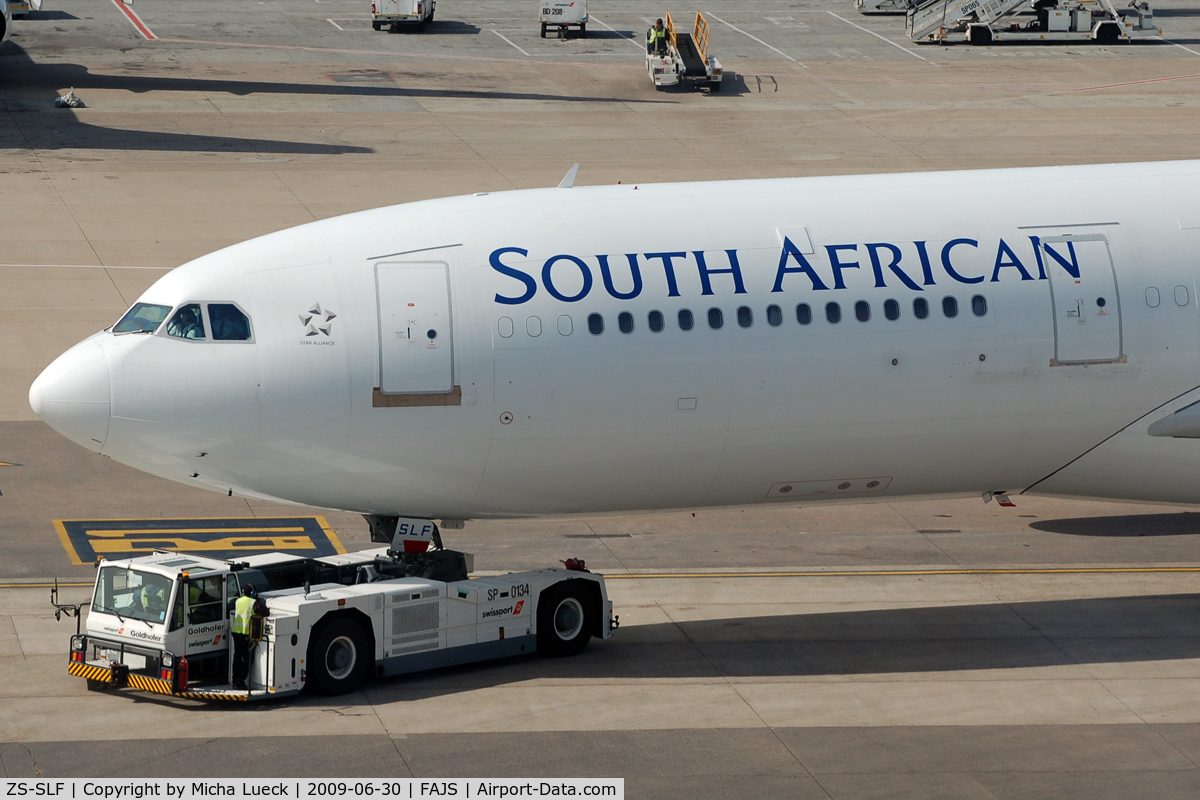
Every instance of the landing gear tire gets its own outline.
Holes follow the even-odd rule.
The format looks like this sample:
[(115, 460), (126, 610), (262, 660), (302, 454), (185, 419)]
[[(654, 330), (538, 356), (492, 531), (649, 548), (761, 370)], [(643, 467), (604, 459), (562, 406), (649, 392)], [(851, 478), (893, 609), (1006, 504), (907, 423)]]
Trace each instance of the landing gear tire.
[(544, 655), (557, 658), (577, 655), (585, 648), (592, 635), (598, 610), (592, 597), (578, 582), (567, 582), (546, 590), (539, 599), (538, 616), (538, 652)]
[(333, 619), (319, 633), (310, 647), (308, 661), (310, 677), (309, 681), (320, 694), (328, 696), (342, 695), (357, 689), (362, 685), (373, 657), (368, 647), (367, 638), (358, 624), (350, 618)]
[(372, 25), (374, 31), (380, 31), (382, 27), (382, 24), (378, 22), (373, 22)]

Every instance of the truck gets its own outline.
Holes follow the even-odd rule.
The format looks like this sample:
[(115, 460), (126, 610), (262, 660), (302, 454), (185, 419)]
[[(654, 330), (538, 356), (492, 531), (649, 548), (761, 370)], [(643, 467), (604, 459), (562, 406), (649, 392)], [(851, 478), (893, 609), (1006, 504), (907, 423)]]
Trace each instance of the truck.
[(541, 38), (546, 38), (548, 28), (557, 28), (560, 38), (564, 38), (570, 27), (576, 27), (581, 38), (586, 38), (586, 28), (588, 20), (587, 7), (587, 0), (538, 0), (540, 11), (539, 21)]
[(406, 28), (414, 28), (419, 31), (423, 31), (429, 23), (433, 23), (436, 7), (436, 0), (372, 0), (371, 8), (372, 18), (372, 28), (376, 31), (381, 31), (385, 25), (391, 33), (396, 33)]
[(671, 15), (667, 11), (664, 27), (666, 32), (665, 49), (655, 51), (648, 43), (646, 58), (647, 72), (656, 89), (677, 85), (684, 82), (694, 85), (705, 84), (711, 92), (719, 92), (723, 75), (723, 68), (719, 61), (708, 53), (709, 35), (709, 25), (702, 13), (697, 12), (692, 33), (679, 32)]
[[(421, 553), (397, 545), (311, 559), (274, 551), (231, 560), (163, 550), (126, 559), (99, 561), (92, 601), (72, 607), (58, 602), (56, 590), (51, 590), (58, 617), (64, 609), (80, 620), (80, 609), (90, 604), (85, 627), (70, 638), (68, 673), (86, 680), (89, 691), (126, 689), (197, 700), (249, 701), (290, 696), (306, 689), (335, 696), (359, 689), (365, 680), (524, 654), (564, 657), (579, 654), (592, 638), (610, 639), (619, 625), (603, 576), (588, 571), (583, 561), (568, 559), (559, 567), (471, 578), (473, 556), (441, 547), (439, 536), (436, 548)], [(231, 623), (235, 602), (250, 585), (267, 605), (267, 614), (252, 621), (247, 688), (236, 688)]]

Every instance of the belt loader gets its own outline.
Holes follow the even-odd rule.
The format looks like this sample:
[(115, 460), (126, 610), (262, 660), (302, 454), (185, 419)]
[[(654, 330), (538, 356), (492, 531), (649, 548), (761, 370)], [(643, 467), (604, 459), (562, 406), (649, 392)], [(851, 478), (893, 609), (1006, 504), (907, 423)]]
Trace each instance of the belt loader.
[[(593, 637), (608, 639), (619, 626), (602, 576), (587, 571), (581, 561), (567, 560), (566, 566), (468, 579), (474, 560), (469, 554), (443, 549), (432, 521), (410, 521), (433, 532), (438, 549), (408, 553), (397, 540), (389, 547), (315, 559), (272, 552), (229, 561), (163, 550), (130, 559), (101, 561), (85, 629), (71, 637), (68, 673), (86, 679), (90, 690), (134, 689), (188, 699), (246, 701), (293, 695), (310, 686), (320, 694), (337, 695), (356, 690), (369, 675), (382, 677), (535, 652), (552, 657), (577, 655)], [(234, 602), (248, 583), (254, 585), (269, 608), (268, 616), (254, 619), (248, 690), (234, 689), (231, 619)], [(80, 607), (57, 603), (56, 589), (51, 599), (57, 609), (80, 617)]]
[(657, 89), (685, 82), (706, 84), (711, 92), (719, 92), (723, 75), (723, 68), (719, 61), (708, 54), (709, 28), (706, 18), (698, 11), (692, 34), (677, 31), (672, 15), (667, 11), (664, 27), (666, 33), (664, 44), (660, 47), (648, 36), (646, 62), (648, 74)]

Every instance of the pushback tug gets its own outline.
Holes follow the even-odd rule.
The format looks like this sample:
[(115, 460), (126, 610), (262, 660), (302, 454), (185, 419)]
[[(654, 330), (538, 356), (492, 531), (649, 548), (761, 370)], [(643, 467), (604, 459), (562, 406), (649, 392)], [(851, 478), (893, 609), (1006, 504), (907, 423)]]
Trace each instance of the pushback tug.
[[(244, 701), (293, 695), (310, 686), (321, 694), (338, 695), (358, 689), (370, 673), (382, 677), (535, 652), (552, 657), (578, 655), (593, 636), (607, 640), (619, 626), (602, 576), (587, 571), (583, 562), (572, 558), (559, 567), (469, 579), (473, 556), (444, 548), (433, 521), (372, 517), (373, 539), (383, 525), (392, 535), (391, 546), (315, 559), (268, 552), (232, 561), (166, 551), (128, 559), (100, 562), (85, 629), (71, 637), (68, 673), (86, 679), (90, 690), (132, 689), (193, 699)], [(231, 619), (234, 603), (247, 584), (255, 585), (270, 611), (252, 627), (248, 690), (233, 689)], [(61, 604), (52, 592), (55, 608), (79, 618), (81, 606)]]

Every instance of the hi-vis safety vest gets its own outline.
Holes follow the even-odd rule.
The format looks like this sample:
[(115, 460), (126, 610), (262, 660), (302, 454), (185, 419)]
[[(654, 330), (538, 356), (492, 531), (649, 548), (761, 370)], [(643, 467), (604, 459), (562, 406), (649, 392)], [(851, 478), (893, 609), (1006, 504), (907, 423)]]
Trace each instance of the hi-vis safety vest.
[(652, 44), (656, 43), (659, 39), (665, 39), (666, 33), (665, 29), (660, 29), (652, 27), (649, 32), (649, 39)]
[(230, 631), (234, 634), (240, 634), (249, 635), (251, 631), (251, 625), (250, 621), (254, 605), (254, 599), (244, 595), (237, 599), (235, 606), (235, 612)]

